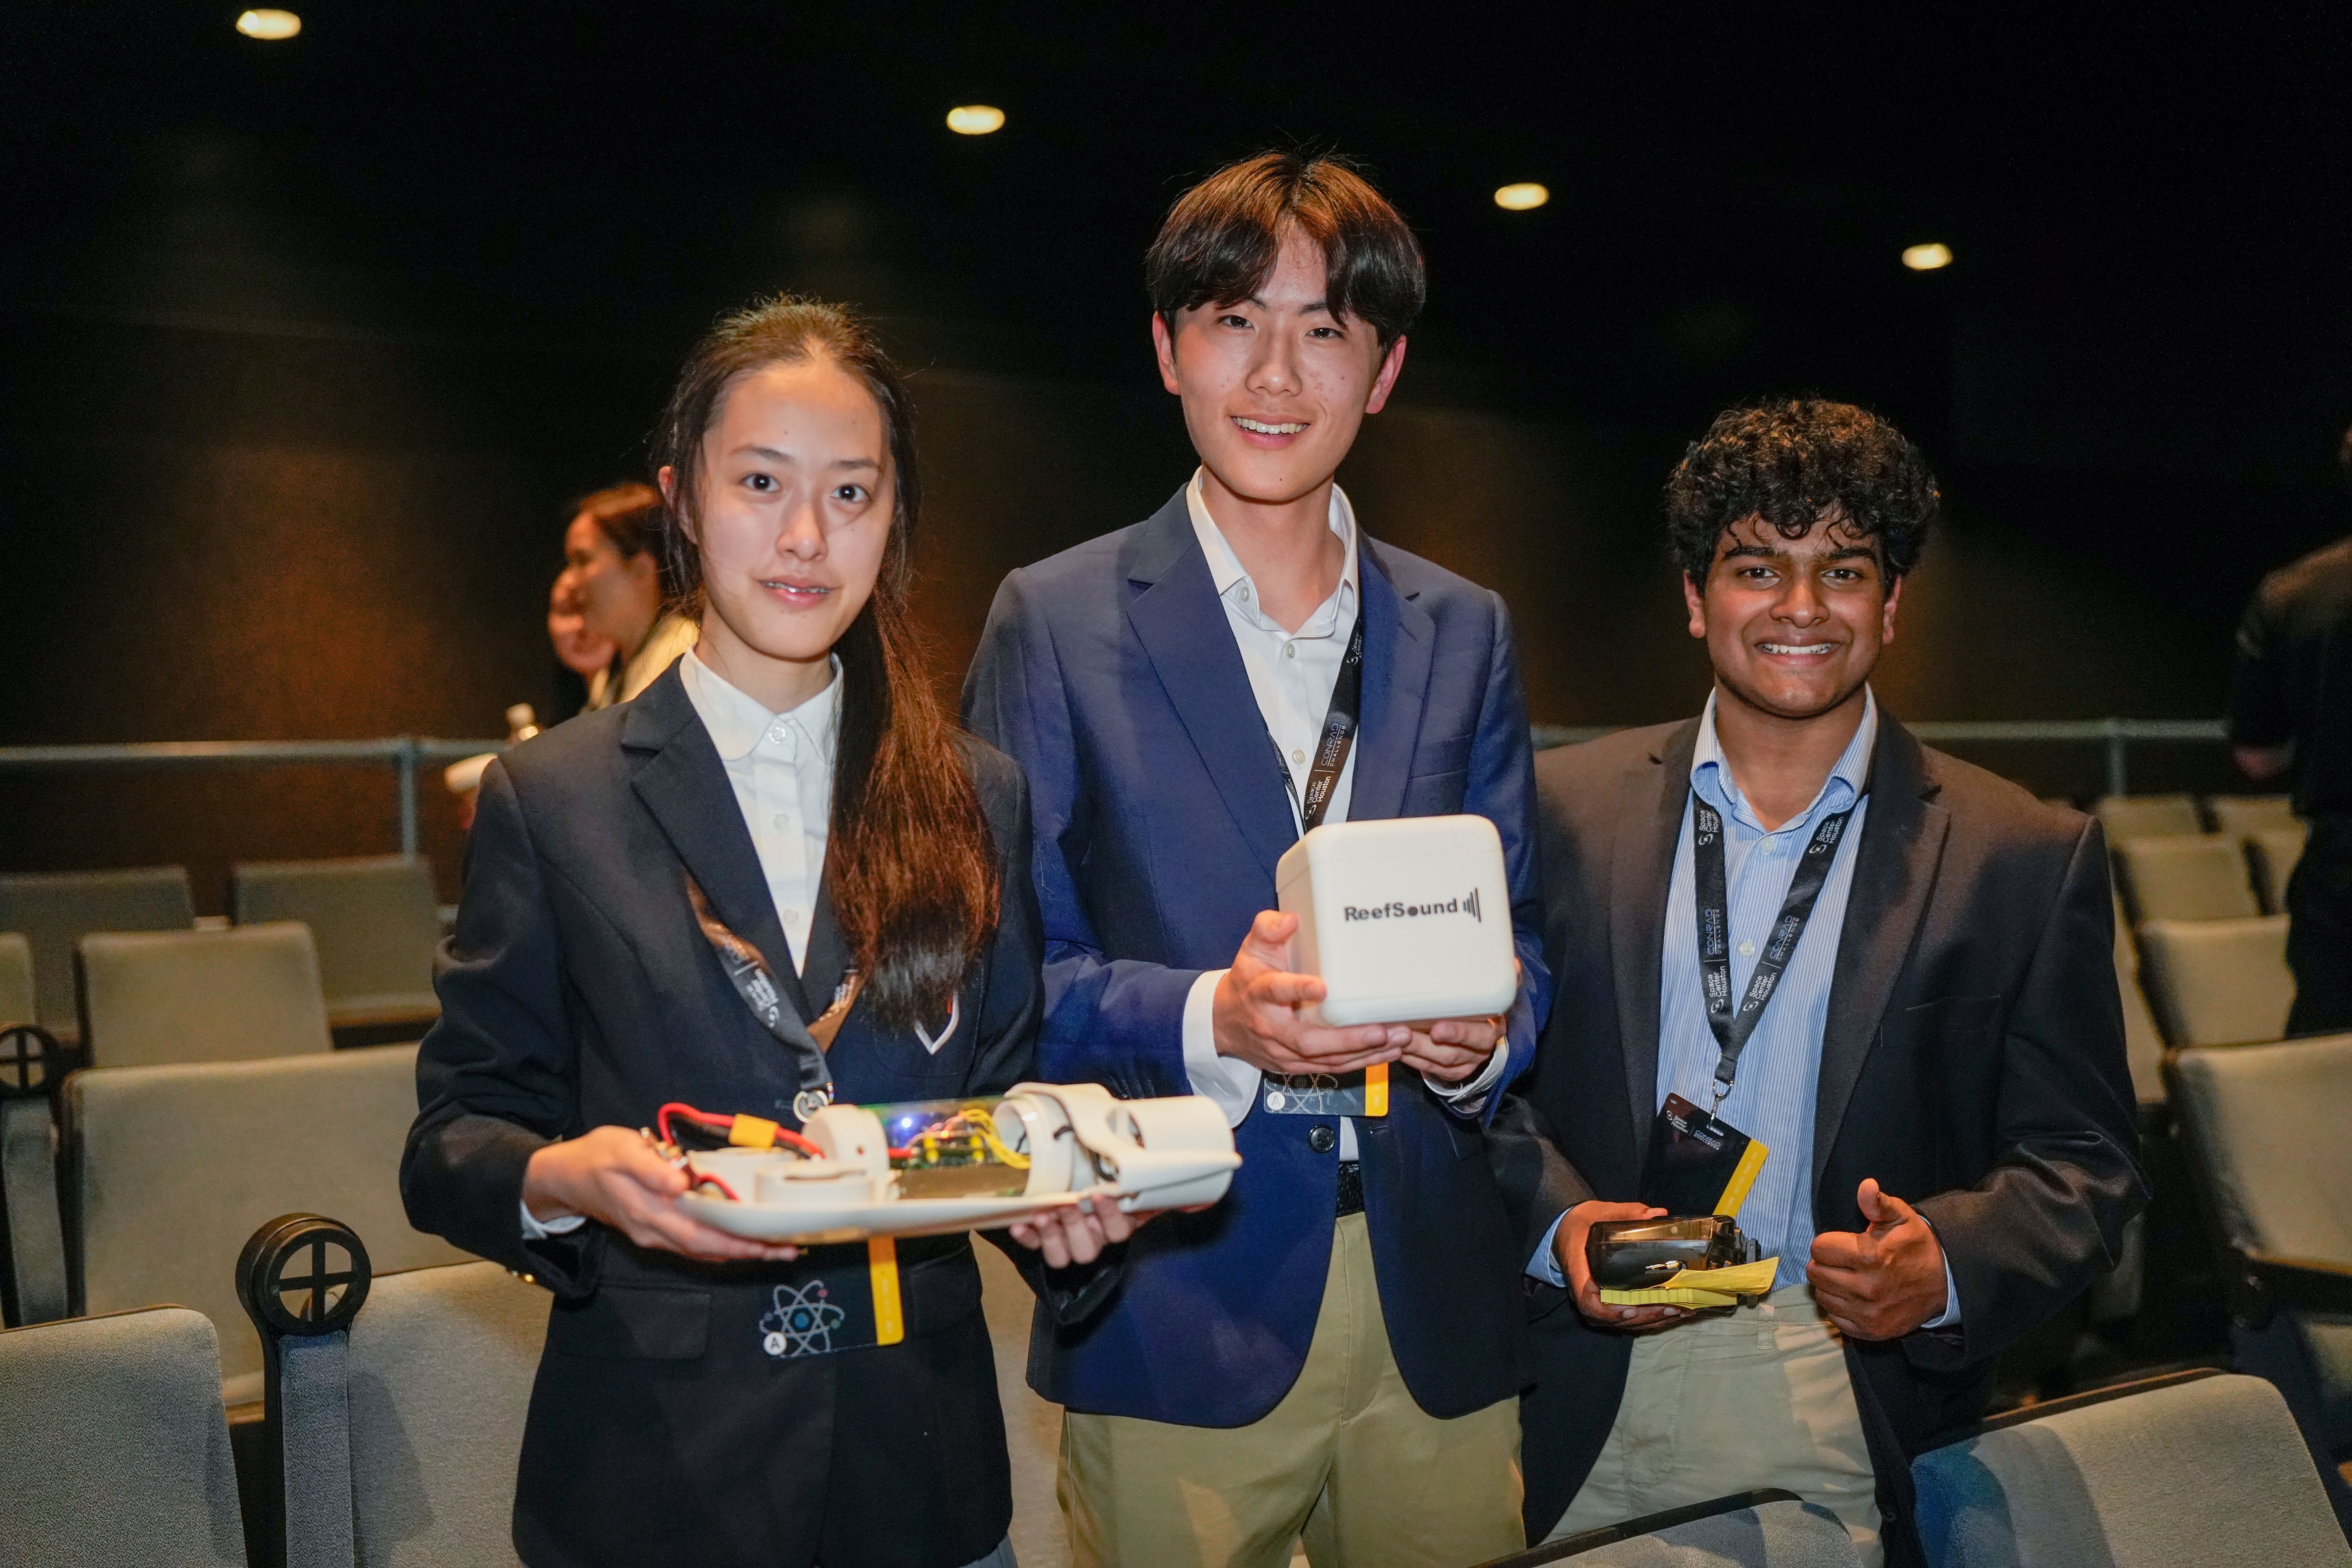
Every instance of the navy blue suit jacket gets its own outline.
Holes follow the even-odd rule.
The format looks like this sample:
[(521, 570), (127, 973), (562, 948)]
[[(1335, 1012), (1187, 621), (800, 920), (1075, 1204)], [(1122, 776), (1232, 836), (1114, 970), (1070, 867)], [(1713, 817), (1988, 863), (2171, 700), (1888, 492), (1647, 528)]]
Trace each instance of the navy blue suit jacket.
[[(1033, 786), (1034, 867), (1047, 943), (1039, 1070), (1047, 1080), (1097, 1081), (1128, 1099), (1190, 1093), (1181, 1050), (1182, 1007), (1199, 973), (1229, 964), (1257, 912), (1276, 906), (1275, 868), (1297, 829), (1244, 668), (1181, 491), (1151, 519), (1012, 574), (1000, 589), (963, 694), (966, 723), (1023, 764)], [(1073, 1409), (1208, 1426), (1241, 1426), (1268, 1414), (1295, 1382), (1311, 1341), (1333, 1241), (1338, 1154), (1308, 1141), (1334, 1119), (1273, 1114), (1259, 1104), (1234, 1131), (1244, 1162), (1226, 1199), (1209, 1212), (1155, 1220), (1127, 1248), (1127, 1273), (1105, 1309), (1076, 1327), (1038, 1320), (1029, 1375), (1039, 1393)], [(1417, 558), (1362, 537), (1359, 577), (1366, 640), (1350, 818), (1477, 813), (1495, 821), (1505, 848), (1525, 984), (1510, 1017), (1508, 1080), (1528, 1064), (1549, 995), (1531, 830), (1532, 755), (1506, 610), (1496, 595)], [(1390, 1115), (1356, 1122), (1375, 1267), (1390, 1344), (1414, 1399), (1433, 1415), (1455, 1417), (1512, 1395), (1528, 1380), (1516, 1236), (1484, 1153), (1484, 1117), (1455, 1115), (1409, 1069), (1394, 1071)]]

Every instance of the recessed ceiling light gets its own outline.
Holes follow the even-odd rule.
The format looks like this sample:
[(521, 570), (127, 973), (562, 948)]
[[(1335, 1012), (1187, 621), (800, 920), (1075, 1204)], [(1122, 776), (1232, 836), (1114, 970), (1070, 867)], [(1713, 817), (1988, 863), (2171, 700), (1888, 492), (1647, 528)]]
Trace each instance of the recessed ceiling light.
[(1909, 246), (1901, 254), (1902, 264), (1909, 269), (1922, 271), (1939, 269), (1949, 265), (1953, 259), (1953, 253), (1948, 246), (1939, 242)]
[(947, 123), (950, 129), (961, 134), (976, 136), (992, 133), (1004, 126), (1006, 116), (1001, 109), (986, 105), (965, 105), (951, 109), (947, 115)]
[(1543, 184), (1532, 182), (1506, 184), (1494, 192), (1494, 200), (1498, 206), (1512, 211), (1531, 210), (1544, 205), (1549, 200), (1549, 191)]
[(240, 14), (236, 22), (236, 30), (247, 37), (271, 41), (291, 38), (299, 34), (302, 24), (298, 14), (281, 9), (249, 9)]

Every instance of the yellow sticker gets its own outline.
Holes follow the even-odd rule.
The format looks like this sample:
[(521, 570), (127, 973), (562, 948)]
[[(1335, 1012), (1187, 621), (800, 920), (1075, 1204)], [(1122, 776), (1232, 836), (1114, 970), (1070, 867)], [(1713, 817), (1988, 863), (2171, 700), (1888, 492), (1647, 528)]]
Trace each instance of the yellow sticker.
[(1713, 1212), (1736, 1218), (1769, 1154), (1769, 1148), (1760, 1142), (1751, 1141), (1744, 1152)]
[(895, 1344), (904, 1340), (905, 1330), (894, 1237), (877, 1236), (868, 1240), (871, 1294), (877, 1345)]
[(1389, 1066), (1385, 1062), (1370, 1065), (1365, 1070), (1365, 1115), (1369, 1117), (1383, 1117), (1389, 1113)]

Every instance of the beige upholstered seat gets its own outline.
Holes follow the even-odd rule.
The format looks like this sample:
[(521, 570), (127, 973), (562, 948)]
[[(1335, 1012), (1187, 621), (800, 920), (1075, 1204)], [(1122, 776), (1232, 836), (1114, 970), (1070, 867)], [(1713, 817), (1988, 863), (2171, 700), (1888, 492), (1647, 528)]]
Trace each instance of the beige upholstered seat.
[(2244, 852), (2239, 841), (2215, 834), (2126, 839), (2113, 844), (2127, 904), (2137, 921), (2227, 919), (2260, 914), (2250, 881)]
[(2091, 811), (2102, 824), (2111, 846), (2135, 838), (2200, 834), (2205, 829), (2193, 798), (2186, 794), (2141, 795), (2107, 795), (2095, 802)]
[(2148, 921), (2138, 928), (2143, 983), (2160, 1027), (2172, 1046), (2228, 1045), (2282, 1038), (2295, 987), (2285, 961), (2286, 917), (2272, 916), (2229, 920)]
[(2284, 900), (2288, 881), (2303, 852), (2308, 830), (2296, 822), (2248, 834), (2246, 843), (2265, 913), (2281, 914), (2286, 912)]
[(249, 1235), (267, 1219), (299, 1210), (337, 1215), (370, 1238), (376, 1267), (384, 1272), (460, 1260), (466, 1254), (408, 1226), (397, 1183), (401, 1155), (415, 1112), (415, 1046), (394, 1046), (256, 1061), (89, 1070), (68, 1079), (64, 1106), (65, 1203), (79, 1212), (79, 1310), (96, 1312), (172, 1300), (194, 1306), (210, 1317), (221, 1334), (223, 1375), (233, 1399), (258, 1396), (259, 1344), (234, 1293), (233, 1267)]
[[(2212, 1228), (2233, 1258), (2223, 1277), (2246, 1271), (2235, 1258), (2255, 1256), (2300, 1259), (2352, 1269), (2352, 1035), (2336, 1035), (2230, 1049), (2191, 1049), (2176, 1052), (2167, 1067), (2186, 1144), (2197, 1164)], [(2292, 1310), (2279, 1311), (2261, 1327), (2235, 1326), (2231, 1334), (2239, 1365), (2281, 1383), (2317, 1447), (2330, 1447), (2332, 1463), (2352, 1441), (2352, 1316)]]
[(187, 930), (195, 919), (187, 872), (177, 866), (118, 870), (0, 876), (0, 931), (22, 933), (30, 943), (39, 1023), (70, 1037), (79, 1026), (76, 999), (74, 952), (77, 941), (89, 932)]
[[(514, 1564), (509, 1530), (525, 1419), (549, 1317), (549, 1294), (488, 1262), (478, 1262), (378, 1275), (348, 1333), (345, 1357), (303, 1355), (300, 1339), (282, 1339), (281, 1384), (292, 1423), (278, 1436), (301, 1450), (343, 1441), (349, 1449), (349, 1496), (289, 1496), (289, 1529), (299, 1539), (328, 1537), (348, 1518), (357, 1562), (389, 1568), (452, 1568)], [(304, 1415), (340, 1407), (347, 1415), (345, 1432)], [(291, 1516), (305, 1508), (324, 1511), (316, 1522)]]
[(219, 1396), (217, 1344), (212, 1325), (197, 1311), (168, 1307), (0, 1331), (0, 1449), (10, 1457), (0, 1468), (0, 1559), (13, 1568), (86, 1568), (92, 1564), (139, 1564), (141, 1568), (241, 1568), (247, 1562), (227, 1426)]
[(330, 1050), (332, 1043), (310, 934), (300, 923), (283, 922), (215, 931), (92, 934), (81, 940), (79, 952), (83, 983), (83, 1035), (97, 1067), (125, 1067), (163, 1063), (237, 1060)]
[(23, 933), (0, 931), (0, 1024), (37, 1022), (30, 944)]
[(2137, 1099), (2143, 1103), (2161, 1102), (2165, 1095), (2160, 1068), (2165, 1042), (2152, 1015), (2141, 978), (2138, 952), (2118, 897), (2116, 902), (2114, 953), (2124, 1020), (2127, 1064)]
[(433, 955), (441, 933), (430, 865), (419, 858), (394, 856), (347, 859), (242, 864), (231, 869), (231, 902), (239, 925), (295, 920), (308, 925), (313, 937), (330, 1018), (336, 1025), (430, 1019), (438, 1011), (431, 979)]
[(2233, 837), (2249, 838), (2261, 832), (2300, 826), (2293, 810), (2290, 797), (2284, 795), (2212, 795), (2206, 800), (2216, 831)]
[(1960, 1568), (2176, 1568), (2189, 1564), (2293, 1563), (2301, 1568), (2352, 1568), (2352, 1556), (2294, 1421), (2276, 1389), (2258, 1377), (2218, 1373), (2152, 1381), (2147, 1389), (2065, 1400), (1986, 1424), (1991, 1429), (1922, 1453), (1912, 1463), (1916, 1496), (1915, 1518), (1929, 1563)]

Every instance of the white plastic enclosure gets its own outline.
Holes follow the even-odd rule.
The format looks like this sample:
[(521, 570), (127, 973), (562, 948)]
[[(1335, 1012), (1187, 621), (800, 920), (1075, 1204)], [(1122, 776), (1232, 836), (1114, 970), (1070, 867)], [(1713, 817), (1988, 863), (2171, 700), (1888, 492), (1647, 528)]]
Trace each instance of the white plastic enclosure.
[(1510, 903), (1499, 834), (1488, 818), (1465, 815), (1326, 824), (1307, 834), (1286, 852), (1276, 868), (1278, 908), (1299, 917), (1289, 958), (1295, 972), (1320, 976), (1328, 987), (1324, 1003), (1305, 1012), (1320, 1022), (1340, 1026), (1489, 1016), (1507, 1011), (1518, 989)]

